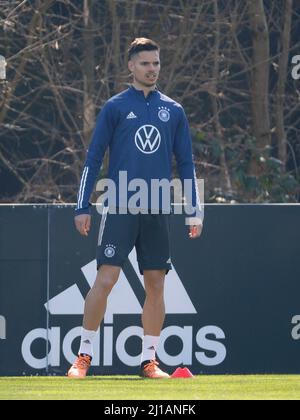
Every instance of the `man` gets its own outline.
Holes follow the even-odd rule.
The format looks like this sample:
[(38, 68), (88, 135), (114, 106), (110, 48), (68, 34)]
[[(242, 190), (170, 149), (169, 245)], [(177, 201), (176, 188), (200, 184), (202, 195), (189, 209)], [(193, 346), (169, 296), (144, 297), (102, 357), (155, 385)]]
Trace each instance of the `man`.
[[(159, 46), (150, 39), (138, 38), (132, 42), (128, 51), (128, 67), (133, 76), (133, 83), (131, 87), (108, 100), (99, 115), (82, 176), (78, 197), (75, 220), (76, 227), (82, 235), (88, 235), (91, 223), (89, 199), (101, 166), (105, 150), (109, 147), (110, 155), (108, 178), (115, 181), (116, 188), (120, 189), (119, 172), (126, 172), (129, 181), (137, 178), (144, 180), (149, 186), (152, 179), (171, 179), (173, 152), (175, 155), (181, 180), (191, 179), (193, 190), (190, 199), (197, 208), (197, 191), (188, 124), (183, 110), (180, 105), (157, 90), (156, 85), (160, 70)], [(143, 309), (142, 320), (144, 332), (140, 376), (150, 378), (166, 378), (170, 376), (160, 369), (156, 360), (156, 351), (165, 316), (164, 295), (164, 284), (165, 276), (171, 268), (169, 240), (169, 215), (162, 211), (150, 211), (150, 214), (123, 212), (112, 212), (109, 207), (105, 207), (100, 227), (97, 251), (98, 274), (95, 283), (86, 298), (80, 348), (78, 357), (68, 373), (68, 377), (85, 378), (93, 356), (92, 342), (106, 311), (107, 298), (118, 279), (121, 269), (133, 247), (136, 247), (140, 272), (144, 275), (146, 297)], [(201, 235), (202, 220), (193, 216), (191, 220), (189, 238), (195, 238)], [(130, 210), (127, 202), (118, 201), (116, 208), (126, 207)]]

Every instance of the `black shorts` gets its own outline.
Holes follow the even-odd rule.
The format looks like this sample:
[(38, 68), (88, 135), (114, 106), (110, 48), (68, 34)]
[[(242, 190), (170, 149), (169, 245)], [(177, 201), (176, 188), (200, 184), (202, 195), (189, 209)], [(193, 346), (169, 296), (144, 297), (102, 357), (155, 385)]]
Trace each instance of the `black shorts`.
[(166, 274), (171, 269), (170, 246), (170, 214), (116, 214), (110, 213), (106, 207), (101, 218), (98, 240), (97, 253), (97, 269), (104, 264), (123, 267), (130, 253), (134, 246), (136, 247), (137, 257), (140, 273), (143, 274), (143, 270), (166, 270)]

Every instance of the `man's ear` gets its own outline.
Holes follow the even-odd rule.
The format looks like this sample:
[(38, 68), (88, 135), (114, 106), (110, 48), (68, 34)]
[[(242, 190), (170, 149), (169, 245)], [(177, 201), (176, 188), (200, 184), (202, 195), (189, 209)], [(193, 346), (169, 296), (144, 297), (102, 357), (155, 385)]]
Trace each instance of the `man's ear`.
[(134, 64), (132, 60), (128, 61), (128, 68), (130, 72), (133, 72), (134, 66)]

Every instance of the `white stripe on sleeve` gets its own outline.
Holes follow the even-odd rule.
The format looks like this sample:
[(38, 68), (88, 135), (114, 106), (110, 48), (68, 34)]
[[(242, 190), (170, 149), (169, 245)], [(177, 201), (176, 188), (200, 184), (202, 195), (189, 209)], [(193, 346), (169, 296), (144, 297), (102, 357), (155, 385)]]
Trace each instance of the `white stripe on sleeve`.
[(86, 177), (86, 175), (88, 171), (88, 167), (85, 167), (83, 172), (81, 180), (80, 187), (78, 195), (77, 209), (80, 209), (82, 204), (82, 201), (84, 193), (84, 188)]

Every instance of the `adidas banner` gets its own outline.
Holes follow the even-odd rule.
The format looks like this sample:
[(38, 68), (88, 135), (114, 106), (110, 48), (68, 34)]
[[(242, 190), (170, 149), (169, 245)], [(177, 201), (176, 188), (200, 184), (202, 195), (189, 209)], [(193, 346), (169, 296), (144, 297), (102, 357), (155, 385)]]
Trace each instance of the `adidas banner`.
[[(165, 297), (166, 318), (158, 350), (158, 357), (163, 368), (171, 373), (179, 366), (187, 366), (194, 374), (275, 373), (299, 373), (300, 329), (300, 275), (299, 254), (300, 232), (300, 205), (206, 205), (203, 235), (198, 240), (190, 240), (183, 216), (172, 215), (172, 269), (166, 277)], [(74, 206), (0, 206), (0, 375), (64, 375), (78, 352), (85, 296), (95, 280), (96, 272), (95, 250), (101, 217), (94, 211), (90, 237), (82, 238), (75, 229), (73, 220)], [(145, 295), (143, 279), (138, 270), (135, 249), (133, 249), (109, 298), (106, 314), (95, 340), (95, 352), (91, 374), (137, 374), (140, 361), (142, 328), (141, 315)]]

